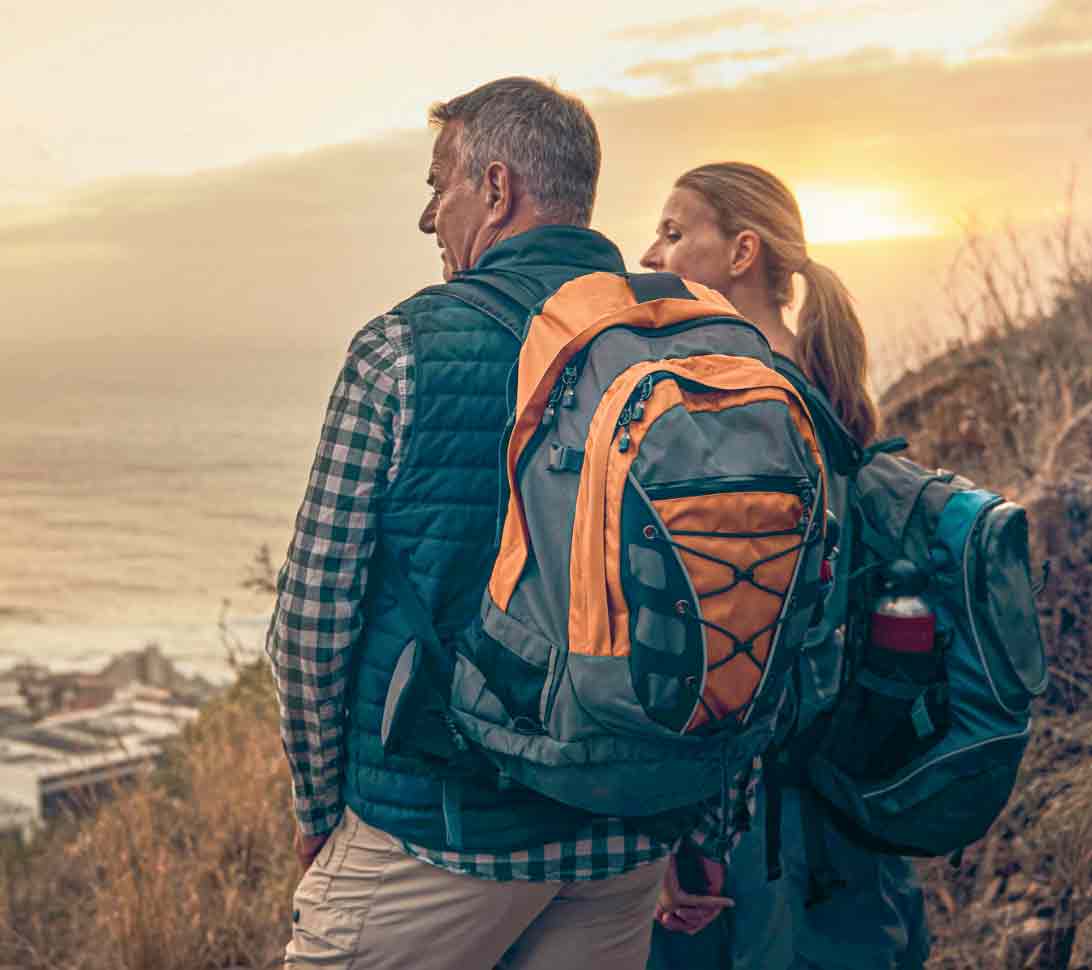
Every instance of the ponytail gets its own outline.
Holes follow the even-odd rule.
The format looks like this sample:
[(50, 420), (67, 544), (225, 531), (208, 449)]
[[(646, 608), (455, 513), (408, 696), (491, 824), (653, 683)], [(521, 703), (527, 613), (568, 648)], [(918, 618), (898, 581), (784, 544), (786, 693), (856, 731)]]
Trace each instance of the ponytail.
[(879, 424), (878, 412), (867, 387), (868, 366), (866, 340), (849, 292), (839, 277), (829, 268), (807, 258), (799, 271), (806, 281), (807, 291), (797, 322), (796, 354), (803, 370), (810, 380), (825, 391), (835, 411), (859, 444), (867, 445), (877, 433)]

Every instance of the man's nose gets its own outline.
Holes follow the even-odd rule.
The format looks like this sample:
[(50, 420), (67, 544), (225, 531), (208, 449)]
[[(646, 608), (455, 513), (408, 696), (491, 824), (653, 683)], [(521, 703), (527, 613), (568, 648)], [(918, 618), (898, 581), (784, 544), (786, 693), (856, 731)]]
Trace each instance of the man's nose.
[(435, 223), (435, 205), (431, 200), (425, 207), (419, 219), (419, 228), (422, 233), (429, 234), (434, 234), (436, 230)]

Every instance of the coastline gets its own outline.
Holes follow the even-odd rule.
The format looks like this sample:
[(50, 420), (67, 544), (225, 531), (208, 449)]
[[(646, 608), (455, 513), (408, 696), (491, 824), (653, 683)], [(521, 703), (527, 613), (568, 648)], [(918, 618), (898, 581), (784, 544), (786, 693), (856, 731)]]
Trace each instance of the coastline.
[(122, 654), (139, 650), (154, 642), (180, 673), (189, 676), (200, 675), (215, 685), (225, 685), (234, 680), (230, 657), (231, 649), (241, 649), (246, 656), (262, 654), (269, 616), (267, 612), (231, 613), (225, 622), (232, 644), (226, 645), (221, 627), (216, 620), (197, 622), (144, 620), (127, 623), (65, 622), (58, 623), (30, 622), (20, 619), (0, 621), (0, 674), (22, 662), (32, 662), (56, 672), (94, 672)]

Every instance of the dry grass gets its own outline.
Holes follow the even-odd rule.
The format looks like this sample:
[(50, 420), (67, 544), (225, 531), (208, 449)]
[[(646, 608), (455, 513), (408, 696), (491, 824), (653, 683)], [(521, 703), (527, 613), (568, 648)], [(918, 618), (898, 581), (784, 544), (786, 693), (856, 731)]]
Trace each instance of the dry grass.
[(925, 465), (953, 468), (975, 480), (1008, 493), (1027, 497), (1034, 488), (1092, 461), (1092, 239), (1066, 221), (1055, 239), (1050, 299), (1032, 279), (1018, 242), (1010, 236), (1002, 249), (972, 238), (968, 245), (974, 254), (968, 272), (974, 276), (978, 292), (972, 309), (957, 305), (954, 311), (968, 334), (976, 334), (898, 381), (884, 394), (883, 407), (888, 429), (907, 436), (911, 443), (911, 456)]
[(22, 850), (9, 849), (0, 876), (0, 966), (34, 970), (208, 970), (215, 968), (276, 966), (283, 949), (297, 867), (291, 849), (290, 789), (279, 738), (269, 672), (256, 664), (244, 670), (237, 685), (227, 695), (211, 704), (178, 744), (161, 770), (99, 805), (89, 819), (63, 822)]

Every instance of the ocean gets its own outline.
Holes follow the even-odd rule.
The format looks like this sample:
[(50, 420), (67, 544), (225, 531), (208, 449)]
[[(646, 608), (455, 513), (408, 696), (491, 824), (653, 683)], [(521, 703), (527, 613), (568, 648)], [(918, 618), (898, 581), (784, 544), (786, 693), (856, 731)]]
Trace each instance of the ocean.
[(229, 671), (221, 624), (245, 649), (260, 650), (271, 607), (270, 597), (243, 588), (260, 547), (268, 545), (275, 567), (282, 562), (296, 509), (302, 497), (326, 399), (340, 363), (340, 347), (309, 349), (242, 348), (173, 340), (141, 341), (102, 340), (16, 349), (0, 362), (0, 669), (25, 659), (61, 668), (95, 669), (113, 654), (155, 642), (184, 670), (222, 681)]

